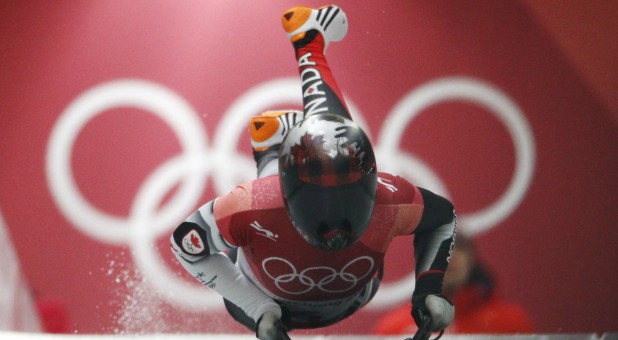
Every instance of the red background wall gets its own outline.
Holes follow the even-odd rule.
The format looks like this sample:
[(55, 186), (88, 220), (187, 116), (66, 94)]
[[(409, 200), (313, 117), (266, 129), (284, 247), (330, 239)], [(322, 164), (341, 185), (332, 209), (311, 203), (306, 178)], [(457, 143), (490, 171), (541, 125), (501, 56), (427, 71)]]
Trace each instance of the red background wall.
[[(618, 313), (616, 232), (616, 208), (618, 150), (615, 55), (616, 22), (610, 22), (617, 7), (609, 2), (493, 2), (340, 1), (350, 20), (350, 31), (344, 41), (330, 46), (327, 55), (341, 87), (367, 122), (373, 138), (377, 141), (396, 104), (412, 91), (443, 77), (473, 78), (498, 89), (517, 105), (531, 128), (536, 156), (531, 181), (524, 189), (523, 200), (498, 223), (475, 235), (481, 255), (495, 271), (501, 288), (508, 299), (522, 304), (534, 317), (540, 332), (600, 332), (614, 330)], [(132, 232), (126, 242), (109, 242), (82, 231), (54, 199), (46, 164), (53, 130), (71, 103), (91, 88), (114, 80), (137, 79), (163, 86), (190, 104), (207, 143), (206, 163), (225, 160), (218, 154), (216, 139), (242, 130), (225, 131), (226, 112), (248, 91), (271, 80), (296, 76), (293, 52), (280, 27), (279, 14), (294, 3), (289, 1), (243, 2), (188, 1), (181, 4), (161, 1), (67, 1), (60, 3), (36, 2), (2, 2), (0, 14), (0, 109), (2, 113), (0, 156), (0, 207), (32, 290), (40, 297), (60, 299), (68, 307), (73, 328), (79, 333), (131, 331), (240, 331), (222, 312), (196, 313), (157, 295), (157, 290), (141, 282), (129, 244), (142, 235)], [(517, 162), (515, 148), (505, 126), (486, 108), (460, 99), (433, 104), (405, 128), (406, 137), (399, 142), (400, 149), (422, 161), (443, 182), (463, 218), (493, 204), (506, 190)], [(181, 143), (168, 124), (143, 108), (121, 105), (91, 119), (78, 134), (70, 161), (75, 181), (86, 200), (105, 214), (127, 219), (143, 183), (160, 166), (181, 152)], [(395, 281), (408, 274), (411, 239), (397, 241), (387, 263), (387, 281)], [(325, 332), (367, 333), (379, 311), (367, 311)], [(154, 243), (164, 267), (184, 278), (167, 250), (167, 235), (163, 232)], [(207, 175), (208, 184), (199, 200), (186, 203), (187, 212), (220, 192), (213, 179), (227, 174)], [(239, 134), (236, 154), (249, 158), (249, 147), (245, 134)], [(286, 107), (300, 104), (300, 89), (297, 100), (285, 100)], [(257, 114), (261, 108), (253, 105), (247, 115)]]

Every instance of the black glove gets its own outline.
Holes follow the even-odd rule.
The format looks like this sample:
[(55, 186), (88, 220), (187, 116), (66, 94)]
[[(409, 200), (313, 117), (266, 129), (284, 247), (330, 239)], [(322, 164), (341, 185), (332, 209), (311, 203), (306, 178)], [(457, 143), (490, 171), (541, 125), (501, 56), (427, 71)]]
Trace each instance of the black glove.
[(291, 340), (287, 333), (287, 329), (286, 328), (278, 317), (274, 313), (270, 312), (265, 312), (258, 320), (256, 330), (256, 337), (261, 340)]
[(419, 296), (413, 297), (412, 315), (418, 327), (421, 328), (423, 324), (423, 320), (428, 317), (431, 319), (429, 325), (432, 332), (442, 331), (453, 321), (454, 317), (455, 308), (451, 301), (450, 301), (445, 297), (441, 295), (423, 295)]

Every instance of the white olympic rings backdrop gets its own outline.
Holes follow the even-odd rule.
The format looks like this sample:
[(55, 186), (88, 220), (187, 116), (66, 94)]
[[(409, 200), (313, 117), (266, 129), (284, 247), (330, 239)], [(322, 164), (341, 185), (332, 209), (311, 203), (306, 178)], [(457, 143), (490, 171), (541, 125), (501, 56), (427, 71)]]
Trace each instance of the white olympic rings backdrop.
[[(134, 261), (147, 281), (160, 291), (166, 300), (178, 307), (196, 310), (207, 308), (222, 308), (221, 299), (215, 297), (216, 293), (197, 285), (188, 283), (167, 268), (159, 253), (152, 245), (155, 239), (168, 233), (194, 209), (205, 189), (207, 179), (212, 178), (217, 195), (227, 192), (237, 184), (255, 177), (255, 166), (253, 160), (237, 151), (237, 141), (248, 138), (245, 131), (250, 117), (266, 110), (281, 108), (299, 101), (300, 81), (296, 78), (282, 78), (263, 83), (251, 89), (237, 99), (224, 114), (210, 146), (203, 124), (194, 108), (174, 91), (153, 82), (132, 79), (111, 81), (89, 89), (74, 100), (60, 116), (51, 133), (46, 156), (46, 169), (48, 182), (54, 201), (67, 219), (83, 233), (101, 242), (127, 245), (131, 248)], [(462, 231), (471, 236), (496, 226), (513, 212), (526, 194), (533, 175), (535, 163), (535, 146), (534, 137), (525, 116), (514, 102), (505, 94), (492, 85), (477, 79), (455, 77), (435, 80), (407, 93), (387, 116), (380, 132), (375, 148), (381, 170), (394, 173), (448, 197), (447, 185), (422, 161), (398, 148), (405, 127), (425, 109), (437, 103), (452, 100), (468, 101), (485, 107), (503, 123), (510, 135), (515, 149), (515, 170), (507, 189), (494, 203), (476, 212), (458, 214)], [(128, 217), (111, 215), (91, 204), (82, 194), (74, 179), (71, 163), (71, 156), (77, 136), (89, 121), (108, 110), (117, 107), (134, 107), (153, 113), (169, 125), (179, 140), (183, 153), (160, 165), (144, 180), (134, 200)], [(383, 309), (408, 300), (414, 285), (414, 272), (395, 282), (382, 284), (377, 296), (367, 307), (371, 309)], [(346, 98), (354, 119), (362, 126), (366, 126), (363, 116), (350, 99)], [(161, 206), (165, 197), (176, 185), (180, 185), (174, 196)]]

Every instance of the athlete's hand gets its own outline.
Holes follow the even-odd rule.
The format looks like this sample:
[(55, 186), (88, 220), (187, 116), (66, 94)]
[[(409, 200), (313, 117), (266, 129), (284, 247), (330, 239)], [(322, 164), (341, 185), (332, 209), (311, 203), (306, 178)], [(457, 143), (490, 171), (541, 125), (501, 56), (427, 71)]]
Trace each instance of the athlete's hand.
[(265, 312), (259, 319), (257, 323), (257, 330), (256, 335), (258, 339), (263, 340), (291, 340), (287, 333), (287, 330), (278, 317), (274, 313), (270, 312)]
[(431, 321), (429, 325), (432, 332), (436, 332), (444, 330), (452, 322), (454, 318), (455, 309), (453, 304), (448, 299), (441, 295), (422, 295), (424, 296), (413, 297), (412, 315), (418, 327), (422, 327), (422, 322), (424, 318), (429, 317)]

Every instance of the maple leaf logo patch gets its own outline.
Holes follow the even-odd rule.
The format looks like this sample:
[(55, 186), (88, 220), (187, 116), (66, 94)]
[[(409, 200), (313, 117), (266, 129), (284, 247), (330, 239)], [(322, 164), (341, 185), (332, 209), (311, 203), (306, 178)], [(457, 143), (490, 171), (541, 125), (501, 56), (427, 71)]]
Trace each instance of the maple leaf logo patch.
[(182, 242), (182, 246), (184, 251), (190, 254), (196, 255), (201, 253), (205, 250), (204, 243), (197, 231), (194, 229), (192, 229), (183, 237)]

